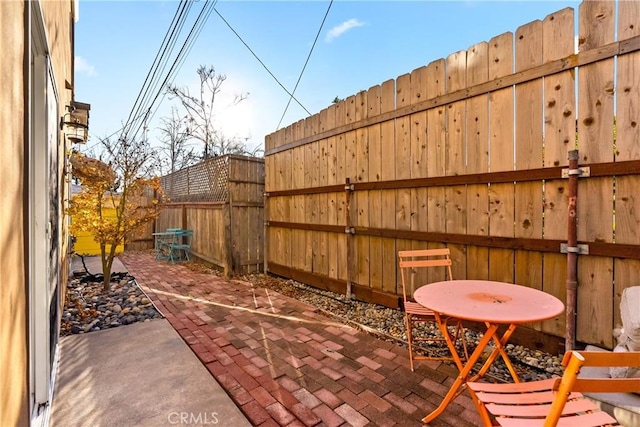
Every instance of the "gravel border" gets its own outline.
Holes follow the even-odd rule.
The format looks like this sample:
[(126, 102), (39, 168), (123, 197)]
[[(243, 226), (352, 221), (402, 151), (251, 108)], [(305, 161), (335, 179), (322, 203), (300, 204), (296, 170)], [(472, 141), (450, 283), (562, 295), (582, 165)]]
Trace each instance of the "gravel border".
[(85, 333), (107, 329), (163, 317), (151, 300), (140, 287), (132, 276), (127, 273), (114, 273), (111, 277), (111, 289), (107, 292), (103, 292), (102, 275), (93, 275), (85, 273), (78, 275), (69, 281), (67, 285), (65, 302), (60, 325), (60, 336)]

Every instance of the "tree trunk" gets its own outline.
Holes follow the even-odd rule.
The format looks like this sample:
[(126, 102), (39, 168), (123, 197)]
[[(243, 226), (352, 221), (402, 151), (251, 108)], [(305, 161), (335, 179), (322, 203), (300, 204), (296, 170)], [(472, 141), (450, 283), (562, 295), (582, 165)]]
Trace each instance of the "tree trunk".
[(112, 245), (108, 254), (106, 252), (106, 245), (101, 244), (101, 254), (103, 274), (103, 292), (107, 292), (110, 291), (110, 279), (112, 266), (115, 255), (115, 247), (116, 246)]

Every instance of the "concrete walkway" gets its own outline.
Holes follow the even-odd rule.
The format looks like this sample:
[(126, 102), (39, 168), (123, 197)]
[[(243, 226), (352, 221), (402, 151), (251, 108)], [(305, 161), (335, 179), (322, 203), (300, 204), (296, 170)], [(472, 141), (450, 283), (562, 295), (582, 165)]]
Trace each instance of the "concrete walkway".
[[(206, 425), (246, 426), (251, 425), (225, 391), (199, 360), (166, 319), (159, 319), (90, 333), (61, 337), (59, 345), (60, 353), (54, 392), (50, 425), (54, 427), (140, 426), (187, 425), (191, 426)], [(100, 262), (93, 258), (85, 258), (87, 265), (92, 273), (101, 272), (90, 269)], [(119, 261), (114, 265), (115, 271), (123, 271), (124, 267)]]
[(123, 426), (202, 425), (215, 424), (217, 420), (225, 420), (225, 425), (241, 426), (250, 425), (226, 393), (198, 360), (165, 318), (91, 333), (62, 337), (60, 344), (60, 360), (54, 394), (50, 426), (56, 427)]
[[(79, 272), (83, 273), (87, 271), (91, 274), (102, 274), (102, 265), (100, 256), (84, 256), (82, 259), (80, 256), (74, 256), (71, 260), (71, 272)], [(116, 257), (113, 262), (111, 272), (114, 273), (127, 272), (127, 270), (118, 257)], [(84, 265), (83, 263), (83, 259), (84, 257)]]
[[(158, 261), (151, 254), (137, 253), (120, 256), (125, 266), (210, 373), (220, 383), (253, 426), (394, 426), (420, 426), (422, 418), (440, 403), (458, 372), (449, 365), (434, 361), (419, 362), (415, 372), (410, 372), (407, 349), (329, 319), (318, 312), (310, 305), (240, 280), (227, 281), (213, 274), (196, 273), (183, 265)], [(472, 400), (463, 393), (430, 426), (472, 426), (481, 424)]]

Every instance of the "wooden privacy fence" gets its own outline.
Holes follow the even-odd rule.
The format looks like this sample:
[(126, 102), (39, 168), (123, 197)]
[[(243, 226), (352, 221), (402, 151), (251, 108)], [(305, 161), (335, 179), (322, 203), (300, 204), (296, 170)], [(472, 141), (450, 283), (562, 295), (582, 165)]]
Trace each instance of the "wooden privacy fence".
[[(500, 35), (361, 92), (266, 137), (266, 271), (341, 293), (352, 293), (356, 298), (396, 307), (400, 293), (398, 286), (397, 250), (449, 246), (454, 262), (453, 277), (507, 281), (541, 289), (567, 302), (567, 244), (570, 205), (577, 208), (577, 244), (568, 249), (577, 259), (576, 333), (578, 341), (613, 348), (612, 328), (619, 323), (619, 301), (623, 288), (640, 284), (640, 128), (640, 7), (638, 2), (589, 1), (579, 5), (578, 54), (575, 50), (574, 9), (568, 8)], [(538, 336), (564, 337), (567, 325), (564, 317), (526, 326)], [(578, 173), (568, 169), (568, 152), (578, 150), (579, 176), (577, 198), (568, 196), (568, 177)], [(413, 278), (417, 286), (435, 277)]]
[(169, 228), (193, 229), (191, 254), (224, 270), (226, 274), (262, 271), (264, 246), (263, 239), (264, 228), (263, 207), (264, 179), (264, 159), (231, 154), (209, 159), (200, 163), (162, 177), (162, 186), (169, 203), (164, 204), (155, 225), (155, 230), (163, 231)]

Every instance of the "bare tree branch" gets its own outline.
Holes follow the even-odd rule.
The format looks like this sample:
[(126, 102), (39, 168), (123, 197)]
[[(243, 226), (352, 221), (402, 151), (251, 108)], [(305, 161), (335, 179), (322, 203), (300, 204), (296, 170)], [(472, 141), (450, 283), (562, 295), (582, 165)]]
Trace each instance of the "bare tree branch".
[(186, 117), (180, 117), (177, 107), (173, 106), (171, 110), (171, 116), (161, 118), (160, 135), (161, 149), (168, 162), (168, 167), (165, 171), (163, 167), (164, 173), (172, 173), (187, 166), (196, 162), (197, 158), (193, 148), (188, 146), (190, 138), (188, 122)]
[[(224, 74), (216, 74), (214, 66), (201, 66), (196, 70), (200, 80), (200, 91), (199, 98), (192, 96), (187, 88), (171, 85), (166, 89), (170, 99), (177, 98), (187, 114), (187, 135), (203, 143), (203, 158), (233, 153), (238, 154), (246, 154), (247, 152), (244, 142), (238, 138), (227, 138), (216, 125), (214, 108), (216, 97), (221, 92), (221, 87), (227, 78)], [(243, 93), (235, 96), (231, 106), (237, 105), (248, 97), (248, 93)]]

